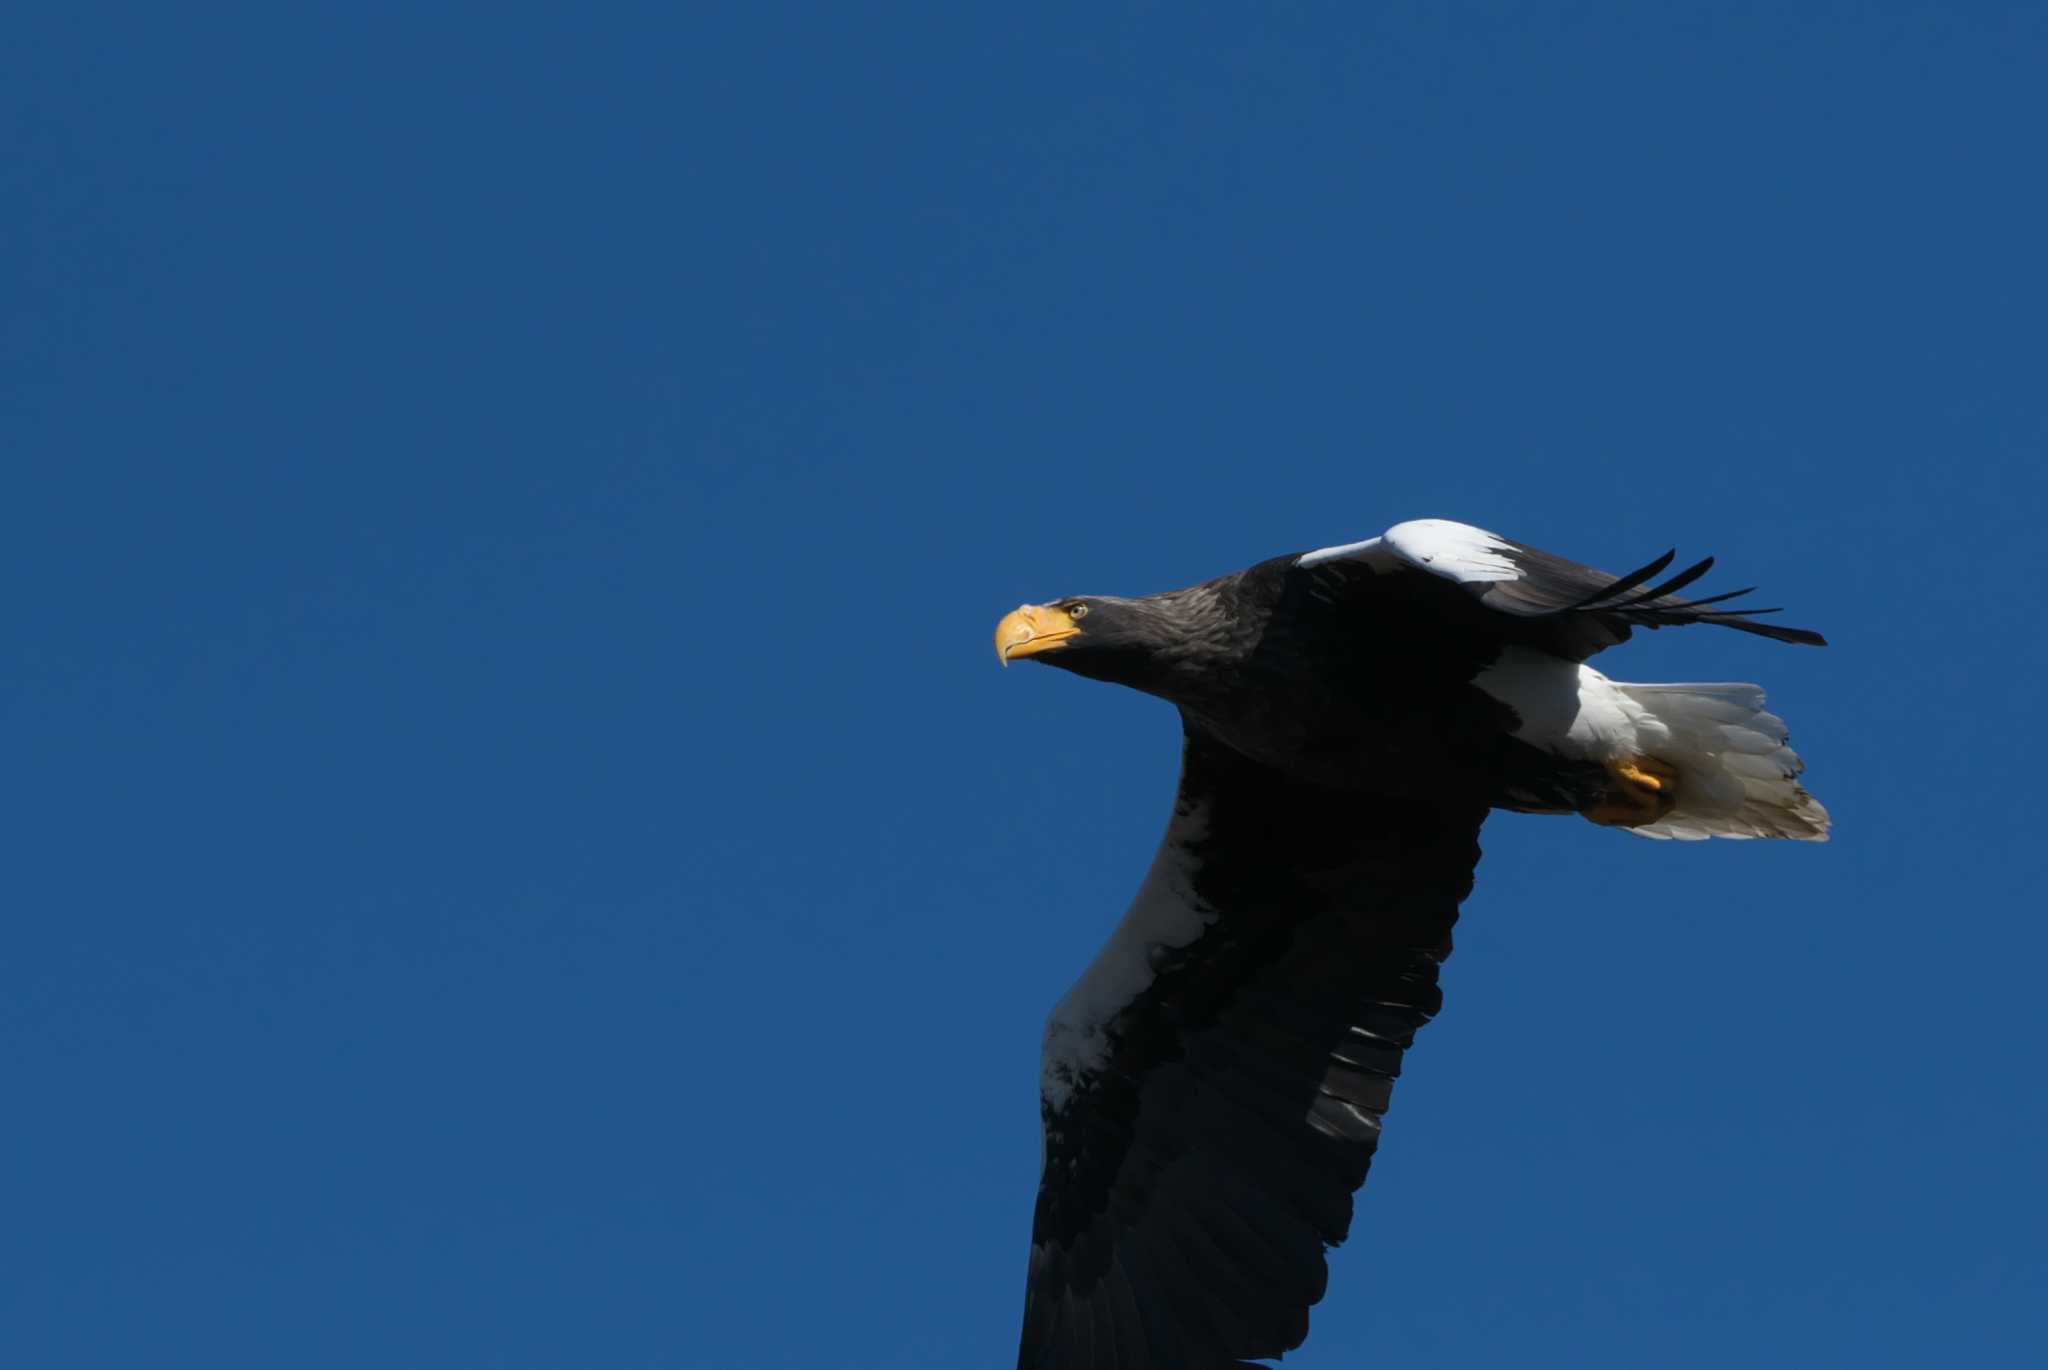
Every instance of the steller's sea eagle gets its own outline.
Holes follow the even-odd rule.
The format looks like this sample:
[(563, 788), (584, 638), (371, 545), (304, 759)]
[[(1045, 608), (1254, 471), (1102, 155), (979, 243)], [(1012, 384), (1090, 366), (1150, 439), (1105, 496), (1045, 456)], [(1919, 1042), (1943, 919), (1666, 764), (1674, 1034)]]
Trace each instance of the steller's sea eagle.
[(1819, 634), (1755, 621), (1770, 610), (1717, 608), (1744, 591), (1680, 599), (1712, 559), (1664, 578), (1672, 554), (1618, 578), (1461, 523), (1418, 519), (1369, 540), (1271, 560), (1201, 585), (1135, 599), (1086, 595), (1018, 609), (1000, 620), (995, 645), (1004, 663), (1027, 658), (1157, 695), (1179, 707), (1185, 731), (1180, 783), (1162, 845), (1122, 922), (1046, 1023), (1042, 1061), (1043, 1173), (1034, 1215), (1020, 1370), (1215, 1370), (1299, 1347), (1327, 1280), (1325, 1251), (1344, 1240), (1406, 1047), (1441, 1005), (1437, 974), (1479, 855), (1477, 835), (1489, 809), (1575, 814), (1648, 837), (1826, 839), (1829, 815), (1796, 781), (1803, 766), (1755, 684), (1623, 684), (1583, 663), (1638, 628), (1713, 623), (1791, 643), (1824, 644)]

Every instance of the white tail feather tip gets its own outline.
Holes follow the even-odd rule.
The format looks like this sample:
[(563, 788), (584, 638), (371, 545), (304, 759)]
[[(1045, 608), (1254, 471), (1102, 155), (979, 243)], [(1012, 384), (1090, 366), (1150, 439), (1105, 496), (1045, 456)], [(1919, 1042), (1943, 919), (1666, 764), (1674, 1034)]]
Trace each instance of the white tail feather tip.
[(1787, 744), (1788, 732), (1782, 719), (1765, 711), (1764, 691), (1749, 683), (1636, 684), (1612, 682), (1641, 712), (1635, 720), (1640, 750), (1678, 769), (1677, 802), (1671, 813), (1656, 823), (1628, 829), (1644, 837), (1691, 840), (1713, 837), (1826, 841), (1831, 827), (1827, 810), (1796, 781), (1804, 765)]

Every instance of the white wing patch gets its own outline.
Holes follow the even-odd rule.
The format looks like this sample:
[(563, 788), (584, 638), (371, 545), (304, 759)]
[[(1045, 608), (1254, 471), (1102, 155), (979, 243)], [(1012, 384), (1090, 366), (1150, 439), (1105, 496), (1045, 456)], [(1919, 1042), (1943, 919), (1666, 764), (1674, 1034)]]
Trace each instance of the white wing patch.
[(1156, 977), (1155, 961), (1158, 951), (1184, 948), (1199, 938), (1217, 916), (1196, 897), (1192, 882), (1194, 860), (1191, 848), (1203, 838), (1207, 827), (1205, 811), (1195, 808), (1176, 812), (1152, 864), (1127, 912), (1088, 968), (1053, 1009), (1046, 1026), (1042, 1048), (1041, 1094), (1055, 1111), (1064, 1107), (1076, 1087), (1101, 1068), (1114, 1044), (1109, 1032), (1116, 1016), (1147, 989)]
[(1383, 538), (1375, 537), (1362, 541), (1314, 550), (1304, 554), (1297, 559), (1296, 565), (1307, 568), (1338, 560), (1390, 563), (1395, 559), (1383, 549)]
[(1460, 583), (1496, 582), (1518, 578), (1522, 573), (1508, 554), (1511, 546), (1496, 534), (1479, 528), (1447, 520), (1425, 519), (1400, 523), (1383, 534), (1384, 543), (1403, 559)]
[(1305, 553), (1296, 563), (1305, 568), (1340, 560), (1364, 562), (1377, 570), (1393, 570), (1405, 563), (1459, 583), (1474, 584), (1518, 579), (1522, 573), (1510, 556), (1510, 545), (1500, 536), (1483, 529), (1448, 520), (1422, 519), (1397, 524), (1380, 537)]

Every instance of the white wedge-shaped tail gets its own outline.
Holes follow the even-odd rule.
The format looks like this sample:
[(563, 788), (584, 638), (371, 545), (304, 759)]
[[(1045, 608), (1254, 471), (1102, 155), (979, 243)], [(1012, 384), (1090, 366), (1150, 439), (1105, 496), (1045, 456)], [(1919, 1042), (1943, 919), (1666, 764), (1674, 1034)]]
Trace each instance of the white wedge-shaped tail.
[(1766, 710), (1763, 689), (1748, 683), (1639, 684), (1614, 681), (1591, 667), (1521, 648), (1510, 648), (1473, 682), (1517, 711), (1516, 737), (1561, 756), (1609, 764), (1649, 757), (1676, 770), (1675, 806), (1656, 821), (1627, 829), (1645, 837), (1697, 840), (1709, 837), (1826, 840), (1831, 822), (1825, 808), (1797, 783), (1804, 764), (1788, 745), (1785, 722)]
[(1680, 839), (1772, 837), (1811, 841), (1826, 841), (1831, 823), (1826, 809), (1797, 783), (1804, 764), (1787, 744), (1788, 731), (1783, 720), (1765, 709), (1766, 697), (1760, 686), (1744, 683), (1609, 684), (1634, 706), (1640, 750), (1678, 769), (1677, 805), (1657, 823), (1629, 829), (1643, 836)]

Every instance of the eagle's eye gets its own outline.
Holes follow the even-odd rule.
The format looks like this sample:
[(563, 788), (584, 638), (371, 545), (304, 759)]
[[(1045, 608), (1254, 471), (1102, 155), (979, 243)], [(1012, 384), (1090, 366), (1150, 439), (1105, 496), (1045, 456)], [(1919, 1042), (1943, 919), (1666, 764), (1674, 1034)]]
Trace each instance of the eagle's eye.
[(1073, 619), (1078, 620), (1087, 616), (1090, 607), (1084, 603), (1077, 603), (1068, 606), (1067, 613)]

